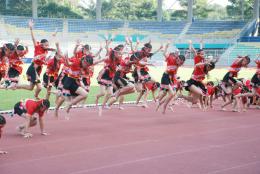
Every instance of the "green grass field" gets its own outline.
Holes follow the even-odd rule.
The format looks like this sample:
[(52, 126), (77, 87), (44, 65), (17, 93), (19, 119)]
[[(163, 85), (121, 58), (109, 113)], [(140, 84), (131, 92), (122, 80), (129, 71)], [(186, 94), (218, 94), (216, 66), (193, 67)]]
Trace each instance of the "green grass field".
[[(0, 90), (0, 95), (1, 99), (0, 104), (0, 110), (7, 110), (12, 109), (15, 103), (21, 100), (29, 98), (33, 98), (34, 94), (32, 91), (20, 90), (12, 91), (14, 90)], [(91, 104), (93, 104), (95, 99), (95, 95), (99, 92), (99, 88), (97, 85), (96, 77), (102, 66), (96, 66), (95, 71), (94, 77), (92, 80), (92, 84), (90, 92), (87, 100), (86, 103)], [(227, 71), (227, 68), (224, 68), (220, 69), (216, 69), (211, 72), (210, 72), (209, 76), (207, 80), (217, 81), (217, 79), (222, 79), (224, 75)], [(164, 69), (164, 67), (151, 67), (150, 69), (150, 73), (153, 79), (154, 79), (159, 82), (163, 73)], [(185, 80), (189, 79), (193, 70), (193, 68), (181, 68), (178, 70), (178, 74), (181, 78), (181, 79)], [(251, 69), (247, 68), (249, 69), (242, 69), (240, 73), (239, 72), (239, 77), (244, 78), (250, 79), (253, 75), (255, 73), (255, 69)], [(134, 94), (126, 96), (126, 101), (132, 101), (136, 99), (136, 94)], [(20, 83), (27, 83), (25, 74), (23, 74)], [(45, 96), (45, 89), (43, 89), (40, 96), (43, 97)], [(53, 107), (54, 101), (54, 97), (52, 94), (51, 99), (51, 103)], [(26, 70), (28, 65), (25, 65), (24, 70)]]

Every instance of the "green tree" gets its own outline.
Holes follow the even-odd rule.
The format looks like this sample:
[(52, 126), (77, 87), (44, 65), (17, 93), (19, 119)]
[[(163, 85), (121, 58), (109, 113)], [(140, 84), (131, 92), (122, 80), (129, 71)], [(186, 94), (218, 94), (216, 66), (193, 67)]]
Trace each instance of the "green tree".
[[(193, 14), (194, 18), (199, 19), (203, 19), (208, 18), (209, 13), (213, 11), (213, 8), (208, 4), (207, 0), (195, 0), (193, 6)], [(178, 0), (182, 9), (174, 11), (171, 15), (171, 19), (184, 20), (188, 19), (187, 18), (188, 10), (187, 12), (188, 5), (188, 1), (186, 0)]]
[[(229, 0), (230, 3), (231, 4), (226, 7), (227, 9), (227, 11), (229, 18), (236, 19), (241, 19), (241, 13), (242, 15), (241, 8), (241, 1), (239, 0)], [(253, 12), (254, 0), (244, 0), (244, 15), (245, 19), (251, 19), (253, 16)]]
[(9, 8), (6, 9), (6, 2), (5, 0), (1, 0), (0, 3), (0, 14), (3, 15), (7, 15), (24, 16), (32, 16), (32, 2), (27, 0), (18, 0), (20, 1), (14, 0), (9, 0)]
[(38, 10), (38, 16), (41, 17), (58, 18), (82, 18), (82, 16), (78, 14), (77, 13), (72, 11), (70, 8), (65, 6), (59, 5), (57, 3), (53, 2), (49, 2), (44, 5), (39, 7)]

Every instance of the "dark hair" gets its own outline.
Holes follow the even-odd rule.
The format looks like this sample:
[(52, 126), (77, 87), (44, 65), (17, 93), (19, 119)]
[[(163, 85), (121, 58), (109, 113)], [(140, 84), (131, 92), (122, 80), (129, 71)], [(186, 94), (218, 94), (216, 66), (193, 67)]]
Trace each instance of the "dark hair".
[(42, 102), (42, 106), (46, 107), (47, 108), (51, 107), (50, 106), (50, 103), (48, 99), (44, 99)]
[(5, 125), (6, 124), (6, 120), (4, 116), (0, 115), (0, 125)]
[(91, 46), (87, 44), (83, 46), (84, 49), (89, 50), (91, 49)]
[(114, 49), (118, 48), (119, 50), (125, 47), (124, 46), (123, 44), (118, 44), (120, 45), (117, 45)]
[(149, 43), (145, 43), (144, 46), (145, 48), (149, 48), (152, 49), (152, 45)]
[(186, 56), (180, 55), (177, 57), (184, 62), (186, 58), (184, 57)]
[(245, 56), (244, 58), (248, 61), (248, 65), (249, 64), (251, 60), (249, 56)]
[(87, 55), (81, 59), (81, 68), (83, 63), (84, 62), (85, 62), (89, 65), (93, 65), (93, 57), (89, 55)]
[(53, 65), (54, 70), (56, 70), (58, 62), (56, 55), (57, 57), (57, 51), (54, 57), (54, 67)]
[(200, 53), (205, 50), (201, 49), (198, 49), (197, 53)]
[(208, 65), (210, 68), (214, 69), (215, 67), (215, 63), (213, 62), (209, 62)]
[(20, 51), (21, 51), (25, 50), (24, 46), (20, 45), (18, 45), (16, 49)]
[(14, 51), (15, 49), (14, 45), (10, 43), (6, 43), (8, 44), (5, 44), (5, 47), (11, 51)]
[(110, 56), (109, 57), (113, 62), (115, 59), (115, 52), (121, 51), (119, 50), (121, 49), (119, 45), (117, 46), (112, 50)]
[(48, 42), (48, 40), (47, 39), (43, 39), (39, 42), (43, 44), (44, 43)]
[(213, 81), (209, 81), (208, 83), (207, 81), (207, 85), (209, 85), (214, 86), (214, 82)]

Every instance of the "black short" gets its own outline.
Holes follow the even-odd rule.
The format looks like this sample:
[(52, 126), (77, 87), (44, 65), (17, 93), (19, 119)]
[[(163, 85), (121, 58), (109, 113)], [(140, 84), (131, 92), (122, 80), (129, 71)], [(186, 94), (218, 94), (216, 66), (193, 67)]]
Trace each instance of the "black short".
[(19, 73), (17, 70), (11, 67), (10, 67), (8, 71), (8, 77), (10, 78), (14, 78), (19, 77), (20, 74)]
[(260, 75), (259, 75), (256, 73), (255, 73), (251, 80), (251, 82), (253, 87), (257, 87), (260, 86)]
[(98, 81), (98, 84), (108, 87), (112, 86), (112, 79), (109, 74), (110, 74), (109, 70), (105, 70), (105, 71), (101, 77), (101, 79), (102, 80)]
[(115, 74), (113, 81), (117, 88), (122, 88), (128, 85), (128, 82), (125, 78), (121, 77), (121, 72), (119, 71), (118, 70)]
[(135, 69), (133, 73), (132, 74), (133, 79), (134, 77), (134, 82), (137, 83), (138, 81), (138, 75), (136, 70)]
[(38, 75), (39, 76), (40, 76), (41, 68), (42, 67), (39, 67), (36, 69), (35, 70), (34, 63), (32, 63), (27, 70), (26, 74), (28, 78), (28, 82), (29, 81), (34, 84), (39, 83), (41, 82), (39, 81), (37, 81), (36, 76), (37, 78), (36, 72)]
[(205, 95), (207, 92), (207, 90), (205, 86), (202, 82), (196, 81), (192, 79), (188, 80), (186, 83), (188, 84), (185, 85), (185, 89), (188, 91), (190, 91), (189, 88), (190, 87), (193, 85), (200, 88), (203, 92)]
[(222, 81), (223, 82), (227, 83), (226, 84), (226, 85), (231, 86), (232, 84), (236, 84), (237, 82), (236, 78), (235, 80), (231, 72), (227, 72), (224, 77)]
[(58, 88), (59, 84), (61, 80), (62, 77), (63, 79), (63, 73), (61, 72), (58, 77), (55, 81), (54, 84), (55, 88)]
[(79, 87), (79, 83), (78, 80), (67, 76), (65, 78), (64, 76), (63, 83), (63, 87), (65, 90), (69, 90), (71, 94), (75, 93)]
[(21, 107), (21, 102), (19, 102), (15, 104), (14, 107), (14, 114), (16, 114), (20, 116), (21, 116), (25, 113), (27, 113), (27, 111), (22, 105)]
[(54, 82), (55, 81), (53, 76), (49, 76), (45, 73), (44, 72), (43, 79), (44, 87), (46, 88), (49, 84)]
[(170, 85), (172, 82), (170, 78), (170, 75), (166, 73), (163, 73), (163, 75), (161, 79), (161, 84), (166, 85)]

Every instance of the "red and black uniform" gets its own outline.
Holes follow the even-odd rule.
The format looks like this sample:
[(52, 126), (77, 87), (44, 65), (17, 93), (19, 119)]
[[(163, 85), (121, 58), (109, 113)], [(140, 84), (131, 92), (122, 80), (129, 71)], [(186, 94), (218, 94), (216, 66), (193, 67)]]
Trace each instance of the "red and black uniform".
[[(36, 78), (37, 78), (37, 75), (40, 76), (42, 69), (42, 67), (45, 63), (46, 56), (48, 52), (48, 50), (43, 49), (40, 43), (38, 41), (37, 44), (35, 46), (34, 54), (34, 58), (32, 63), (28, 69), (26, 73), (29, 81), (34, 84), (37, 83), (39, 83)], [(40, 56), (38, 57), (36, 59), (36, 56)]]
[[(152, 78), (149, 75), (148, 71), (149, 71), (148, 67), (146, 66), (141, 65), (140, 66), (139, 61), (146, 59), (144, 58), (149, 58), (153, 56), (153, 53), (146, 53), (145, 51), (141, 50), (142, 51), (138, 51), (131, 55), (130, 60), (133, 61), (136, 66), (132, 75), (136, 83), (140, 80), (143, 81), (148, 81)], [(138, 77), (138, 72), (137, 74), (138, 69), (140, 71), (141, 77)]]
[(128, 85), (129, 81), (129, 78), (125, 75), (131, 72), (133, 63), (131, 62), (129, 57), (124, 58), (126, 59), (122, 59), (118, 70), (117, 70), (113, 79), (114, 83), (117, 87), (119, 89), (123, 87)]
[(205, 95), (207, 92), (207, 88), (206, 90), (204, 83), (203, 85), (203, 80), (204, 80), (206, 75), (207, 75), (206, 69), (206, 65), (204, 64), (200, 64), (202, 65), (195, 65), (193, 73), (191, 79), (187, 81), (187, 86), (184, 88), (188, 91), (189, 91), (189, 87), (193, 85), (195, 85), (195, 86), (200, 88), (203, 92)]
[(173, 85), (174, 84), (174, 80), (176, 80), (176, 78), (177, 72), (179, 67), (176, 60), (177, 58), (173, 55), (170, 54), (166, 59), (165, 62), (166, 60), (167, 65), (166, 70), (163, 74), (162, 78), (161, 79), (161, 90), (165, 90), (168, 91), (169, 89), (169, 85)]
[(230, 67), (229, 70), (224, 77), (222, 81), (223, 82), (225, 82), (226, 86), (230, 86), (237, 83), (237, 80), (234, 78), (238, 76), (238, 72), (241, 70), (242, 66), (242, 64), (240, 62), (240, 58), (239, 58), (237, 59), (236, 59)]
[(14, 79), (20, 76), (18, 75), (21, 75), (23, 70), (23, 66), (22, 68), (23, 63), (22, 58), (29, 52), (26, 50), (21, 53), (23, 54), (18, 55), (17, 52), (14, 52), (14, 53), (10, 55), (9, 60), (9, 67), (8, 74), (9, 80), (14, 81), (12, 82), (17, 82), (17, 79)]
[(101, 85), (107, 86), (108, 87), (112, 86), (112, 81), (115, 75), (118, 65), (120, 65), (121, 59), (122, 59), (121, 57), (117, 58), (113, 58), (113, 51), (110, 51), (109, 56), (109, 58), (104, 61), (105, 65), (104, 68), (105, 70), (101, 76), (100, 80), (97, 82)]
[(5, 77), (6, 75), (6, 73), (8, 69), (7, 57), (6, 59), (4, 48), (0, 48), (0, 82), (1, 80), (1, 79)]
[(199, 63), (204, 63), (205, 62), (205, 58), (198, 54), (194, 56), (194, 65), (195, 65)]
[(251, 82), (253, 87), (255, 88), (257, 88), (255, 87), (260, 88), (260, 60), (257, 60), (256, 62), (257, 66), (257, 70), (253, 77), (252, 76)]
[(43, 76), (44, 87), (46, 87), (51, 84), (55, 82), (55, 85), (57, 88), (58, 82), (56, 83), (57, 80), (59, 75), (58, 74), (61, 66), (64, 62), (62, 58), (58, 60), (55, 60), (55, 58), (51, 58), (53, 59), (49, 59), (46, 63), (46, 71)]
[(76, 93), (75, 93), (80, 86), (80, 81), (82, 69), (81, 66), (81, 59), (74, 57), (68, 60), (72, 64), (69, 67), (67, 76), (65, 76), (62, 83), (63, 83), (63, 94), (66, 95), (70, 94), (71, 95), (76, 95)]
[(34, 114), (38, 114), (40, 118), (41, 117), (43, 116), (46, 109), (47, 108), (42, 107), (43, 105), (43, 99), (41, 100), (36, 100), (28, 99), (23, 102), (22, 101), (15, 104), (14, 109), (14, 114), (16, 114), (20, 116), (21, 116), (25, 113), (30, 114), (28, 115), (33, 116)]

